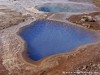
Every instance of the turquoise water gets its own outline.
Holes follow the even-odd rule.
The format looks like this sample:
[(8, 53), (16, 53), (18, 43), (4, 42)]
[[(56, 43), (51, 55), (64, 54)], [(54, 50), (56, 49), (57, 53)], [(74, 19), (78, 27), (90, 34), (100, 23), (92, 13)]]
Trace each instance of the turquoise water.
[(73, 13), (77, 12), (75, 13), (80, 12), (85, 12), (89, 11), (94, 10), (94, 7), (90, 5), (84, 4), (80, 4), (76, 3), (78, 4), (74, 3), (64, 3), (66, 4), (62, 3), (48, 3), (46, 4), (41, 5), (37, 6), (36, 5), (36, 9), (37, 9), (41, 11), (48, 12), (58, 13), (56, 12), (73, 12), (71, 13), (75, 12)]
[(26, 41), (27, 45), (27, 53), (29, 57), (30, 58), (35, 61), (37, 61), (48, 56), (56, 54), (68, 52), (75, 48), (85, 44), (92, 43), (90, 42), (94, 42), (96, 41), (98, 37), (94, 34), (94, 32), (89, 31), (79, 27), (69, 24), (67, 24), (59, 22), (47, 20), (38, 20), (34, 22), (30, 24), (30, 25), (23, 28), (21, 30), (19, 33), (20, 36)]

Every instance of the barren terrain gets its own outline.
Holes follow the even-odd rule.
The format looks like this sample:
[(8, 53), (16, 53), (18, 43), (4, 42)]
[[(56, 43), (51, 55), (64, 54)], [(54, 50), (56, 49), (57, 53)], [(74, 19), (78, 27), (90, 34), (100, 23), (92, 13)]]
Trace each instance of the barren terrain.
[[(20, 29), (22, 27), (28, 25), (32, 22), (38, 19), (47, 19), (60, 21), (65, 22), (70, 22), (74, 24), (75, 25), (81, 26), (84, 28), (95, 31), (98, 34), (96, 35), (100, 35), (100, 12), (98, 11), (85, 14), (69, 15), (62, 14), (48, 13), (38, 13), (31, 11), (25, 10), (23, 10), (28, 12), (28, 14), (23, 14), (24, 12), (23, 13), (16, 10), (10, 9), (5, 8), (4, 10), (3, 5), (7, 4), (9, 7), (13, 6), (8, 3), (12, 3), (11, 4), (15, 3), (16, 5), (19, 4), (18, 6), (22, 4), (23, 8), (28, 8), (32, 5), (31, 1), (29, 1), (30, 3), (29, 7), (26, 2), (25, 4), (22, 0), (23, 3), (17, 1), (9, 0), (12, 2), (10, 2), (7, 0), (0, 0), (3, 3), (0, 3), (1, 7), (0, 8), (0, 75), (100, 75), (100, 41), (79, 47), (75, 49), (73, 49), (73, 51), (60, 54), (51, 56), (44, 59), (40, 61), (35, 62), (33, 61), (23, 54), (26, 50), (26, 44), (21, 37), (17, 35), (17, 33)], [(97, 21), (93, 22), (80, 22), (80, 20), (83, 15), (88, 15), (93, 17)], [(99, 7), (100, 5), (100, 1), (86, 0), (82, 0), (82, 2), (86, 2), (93, 3), (97, 6)], [(75, 0), (76, 3), (76, 1), (81, 2), (81, 0)], [(28, 0), (24, 0), (26, 1)], [(70, 0), (72, 1), (74, 0)], [(23, 5), (24, 4), (26, 5)]]

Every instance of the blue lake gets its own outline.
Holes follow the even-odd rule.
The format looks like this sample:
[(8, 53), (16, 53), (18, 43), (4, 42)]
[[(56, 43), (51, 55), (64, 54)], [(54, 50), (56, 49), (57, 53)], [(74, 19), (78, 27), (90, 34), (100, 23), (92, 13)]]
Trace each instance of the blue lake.
[(80, 27), (69, 24), (64, 23), (55, 21), (45, 20), (38, 20), (32, 23), (28, 26), (21, 28), (20, 32), (18, 34), (26, 41), (27, 45), (27, 53), (29, 57), (30, 58), (35, 61), (37, 61), (48, 56), (61, 53), (68, 52), (75, 48), (80, 46), (83, 45), (94, 42), (96, 42), (98, 38), (95, 33)]
[(36, 6), (36, 9), (40, 10), (38, 11), (51, 12), (55, 13), (60, 12), (67, 12), (72, 13), (70, 12), (74, 13), (72, 12), (76, 13), (74, 12), (78, 13), (76, 12), (82, 12), (93, 11), (94, 9), (94, 7), (92, 5), (86, 4), (70, 3), (47, 3), (45, 4)]

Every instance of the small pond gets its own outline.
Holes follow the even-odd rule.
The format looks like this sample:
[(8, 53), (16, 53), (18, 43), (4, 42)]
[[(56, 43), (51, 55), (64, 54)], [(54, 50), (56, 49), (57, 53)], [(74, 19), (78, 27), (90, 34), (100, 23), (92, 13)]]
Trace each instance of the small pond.
[(75, 2), (71, 3), (48, 3), (41, 5), (36, 6), (36, 9), (40, 10), (38, 11), (50, 12), (54, 13), (65, 12), (73, 13), (84, 12), (92, 11), (96, 8), (93, 6), (88, 4), (84, 4), (80, 3), (82, 4), (78, 3), (73, 3)]
[(37, 61), (43, 58), (53, 55), (57, 54), (62, 53), (68, 52), (75, 48), (79, 47), (79, 46), (94, 42), (96, 42), (98, 38), (96, 34), (93, 32), (77, 26), (73, 25), (60, 22), (48, 20), (38, 20), (32, 23), (28, 26), (21, 28), (20, 32), (18, 34), (26, 41), (27, 45), (27, 53), (29, 57), (30, 58), (35, 61)]

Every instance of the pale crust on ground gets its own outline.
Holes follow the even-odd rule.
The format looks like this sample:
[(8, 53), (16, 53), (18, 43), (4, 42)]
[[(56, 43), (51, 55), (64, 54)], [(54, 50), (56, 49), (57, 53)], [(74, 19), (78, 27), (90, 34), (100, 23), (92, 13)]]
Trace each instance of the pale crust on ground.
[[(14, 11), (16, 10), (6, 9), (0, 9), (0, 30), (13, 26), (25, 21), (26, 20), (31, 16), (29, 15), (23, 15), (22, 13), (18, 12)], [(4, 20), (5, 20), (5, 21), (4, 22)]]
[[(76, 74), (67, 74), (64, 72), (81, 72), (79, 71), (87, 72), (91, 72), (92, 70), (93, 74), (93, 75), (97, 75), (96, 74), (93, 73), (95, 72), (97, 72), (97, 74), (98, 75), (100, 75), (100, 42), (93, 43), (79, 47), (75, 49), (71, 52), (67, 53), (63, 53), (58, 55), (54, 55), (46, 58), (40, 61), (36, 62), (31, 61), (29, 58), (25, 57), (24, 58), (22, 54), (24, 50), (25, 52), (25, 41), (23, 41), (21, 37), (16, 34), (19, 30), (22, 27), (28, 25), (32, 22), (36, 20), (35, 19), (27, 18), (29, 19), (25, 21), (20, 24), (19, 24), (20, 22), (17, 23), (17, 27), (15, 23), (14, 26), (5, 28), (4, 30), (0, 30), (0, 63), (0, 75), (64, 75), (78, 75)], [(49, 14), (46, 16), (37, 14), (34, 18), (39, 19), (47, 19), (59, 21), (65, 22), (67, 21), (66, 18), (66, 16), (62, 14)], [(100, 31), (94, 30), (91, 30), (97, 32), (97, 35), (100, 35)], [(100, 25), (97, 21), (95, 24)], [(96, 14), (97, 16), (97, 13), (100, 14), (99, 12), (96, 12)], [(84, 74), (77, 74), (80, 75), (86, 75)], [(72, 22), (75, 20), (69, 20)], [(15, 14), (14, 17), (15, 18), (16, 18)], [(3, 18), (2, 22), (4, 20)], [(14, 13), (16, 13), (15, 11)], [(2, 12), (1, 14), (3, 14)], [(21, 15), (20, 17), (22, 17)], [(62, 20), (63, 18), (63, 21)]]

